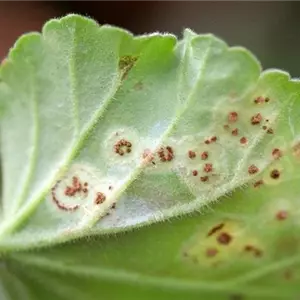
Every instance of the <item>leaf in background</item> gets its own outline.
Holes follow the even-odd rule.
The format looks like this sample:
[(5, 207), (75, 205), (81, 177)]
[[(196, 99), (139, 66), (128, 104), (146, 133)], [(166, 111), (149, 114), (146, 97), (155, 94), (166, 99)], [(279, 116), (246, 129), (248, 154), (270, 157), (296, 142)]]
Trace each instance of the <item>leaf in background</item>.
[[(3, 270), (3, 277), (9, 276), (24, 280), (31, 298), (41, 299), (41, 291), (34, 281), (36, 280), (52, 294), (61, 299), (78, 298), (94, 299), (100, 292), (97, 278), (101, 278), (103, 290), (110, 297), (117, 297), (111, 283), (115, 280), (124, 291), (123, 298), (132, 296), (132, 286), (124, 283), (139, 282), (143, 287), (134, 293), (137, 299), (146, 297), (150, 287), (165, 287), (165, 297), (181, 296), (173, 290), (189, 291), (193, 297), (239, 297), (240, 292), (255, 297), (266, 296), (270, 297), (286, 295), (285, 290), (277, 294), (272, 288), (262, 288), (254, 281), (265, 273), (259, 269), (272, 268), (277, 257), (271, 250), (269, 255), (264, 255), (282, 233), (280, 227), (272, 234), (272, 227), (265, 226), (261, 229), (259, 221), (265, 219), (263, 203), (276, 185), (287, 184), (282, 191), (293, 189), (292, 181), (296, 173), (291, 149), (297, 150), (299, 82), (290, 80), (286, 74), (278, 71), (268, 71), (261, 74), (259, 64), (249, 52), (241, 48), (228, 48), (225, 43), (211, 35), (197, 35), (186, 29), (183, 40), (177, 41), (173, 36), (159, 34), (135, 37), (120, 29), (108, 26), (99, 26), (91, 20), (77, 16), (69, 16), (59, 20), (52, 20), (45, 25), (42, 35), (30, 34), (20, 38), (0, 71), (0, 98), (5, 111), (1, 121), (1, 144), (3, 176), (3, 220), (0, 230), (0, 248), (4, 252), (52, 245), (79, 237), (120, 232), (203, 209), (220, 197), (250, 182), (252, 187), (230, 199), (223, 199), (218, 207), (229, 209), (225, 214), (217, 208), (213, 213), (202, 216), (196, 215), (173, 221), (172, 225), (161, 223), (115, 237), (98, 237), (94, 240), (79, 240), (72, 244), (32, 253), (11, 254)], [(256, 199), (239, 204), (236, 196)], [(285, 209), (274, 206), (282, 216), (286, 217)], [(216, 237), (215, 232), (219, 227), (226, 231)], [(164, 294), (154, 288), (152, 297)], [(295, 203), (285, 193), (287, 200), (279, 203)], [(209, 226), (214, 229), (207, 239)], [(221, 270), (214, 267), (225, 262)], [(284, 256), (288, 253), (283, 249), (280, 255)], [(235, 265), (227, 262), (237, 259)], [(80, 294), (79, 288), (88, 292)], [(245, 282), (238, 282), (245, 275)], [(288, 292), (294, 296), (294, 288)]]

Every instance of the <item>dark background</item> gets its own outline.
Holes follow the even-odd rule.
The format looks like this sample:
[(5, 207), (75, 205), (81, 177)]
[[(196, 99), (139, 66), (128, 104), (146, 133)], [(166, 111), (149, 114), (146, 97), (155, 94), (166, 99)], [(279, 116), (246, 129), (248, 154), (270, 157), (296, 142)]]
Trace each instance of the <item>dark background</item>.
[(153, 1), (149, 2), (141, 1), (134, 1), (108, 2), (104, 1), (46, 2), (37, 1), (31, 2), (10, 2), (0, 2), (0, 59), (4, 58), (7, 52), (19, 35), (26, 32), (36, 30), (40, 31), (44, 22), (50, 18), (63, 16), (68, 13), (77, 13), (95, 18), (100, 24), (106, 23), (123, 27), (136, 34), (149, 33), (156, 31), (173, 33), (180, 36), (183, 29), (188, 27), (199, 33), (212, 33), (222, 38), (230, 45), (239, 45), (247, 47), (259, 58), (264, 68), (276, 67), (288, 71), (295, 77), (300, 77), (300, 2), (228, 2), (224, 1), (218, 2), (190, 1)]

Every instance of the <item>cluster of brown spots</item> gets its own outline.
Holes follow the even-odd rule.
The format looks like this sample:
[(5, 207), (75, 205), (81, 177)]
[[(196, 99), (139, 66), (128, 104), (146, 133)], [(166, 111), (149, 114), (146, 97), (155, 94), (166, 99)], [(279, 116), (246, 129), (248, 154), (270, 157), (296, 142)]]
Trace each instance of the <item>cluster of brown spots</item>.
[(257, 125), (261, 123), (262, 119), (263, 119), (261, 114), (259, 113), (257, 113), (257, 114), (251, 117), (251, 124), (253, 125)]
[(215, 248), (208, 248), (206, 251), (206, 256), (209, 257), (213, 257), (217, 255), (218, 254), (218, 250)]
[(130, 55), (126, 55), (122, 57), (121, 57), (119, 61), (119, 68), (122, 73), (122, 75), (121, 79), (124, 80), (127, 76), (129, 72), (135, 64), (138, 58)]
[(124, 139), (120, 139), (114, 146), (114, 149), (115, 153), (120, 154), (118, 155), (122, 156), (126, 153), (129, 153), (133, 150), (131, 149), (132, 145), (131, 142), (128, 141)]
[(218, 224), (211, 229), (208, 233), (207, 235), (208, 237), (214, 234), (222, 229), (225, 225), (224, 223), (219, 223), (221, 224)]
[(275, 148), (272, 150), (272, 155), (274, 159), (280, 159), (278, 158), (282, 157), (282, 152), (279, 150), (281, 149)]
[(230, 112), (228, 115), (228, 121), (231, 123), (236, 122), (238, 119), (238, 113), (236, 112)]
[(201, 182), (207, 182), (209, 178), (208, 176), (201, 176), (200, 179)]
[(241, 137), (240, 142), (242, 144), (247, 144), (248, 141), (246, 137)]
[(202, 160), (206, 160), (208, 157), (208, 153), (209, 152), (205, 151), (201, 153), (201, 158)]
[(52, 187), (51, 192), (53, 202), (54, 202), (59, 209), (66, 211), (74, 211), (78, 209), (79, 207), (79, 205), (77, 205), (69, 206), (64, 204), (59, 201), (56, 195), (56, 190), (61, 181), (60, 180), (56, 182), (56, 184)]
[(254, 246), (252, 245), (247, 245), (244, 247), (244, 251), (247, 252), (253, 253), (254, 256), (258, 257), (262, 256), (262, 251)]
[(101, 193), (102, 192), (97, 192), (96, 197), (94, 203), (97, 205), (102, 204), (106, 199), (106, 198), (105, 194)]
[(196, 153), (194, 151), (190, 150), (188, 152), (188, 156), (190, 159), (194, 159), (196, 157)]
[(203, 168), (203, 171), (207, 173), (212, 172), (213, 168), (213, 165), (210, 163), (206, 163)]
[(197, 176), (198, 175), (198, 171), (197, 170), (193, 170), (192, 173), (193, 176)]
[(229, 234), (225, 232), (222, 232), (217, 238), (217, 240), (220, 244), (224, 245), (228, 245), (232, 240), (232, 236)]
[(282, 210), (278, 212), (277, 211), (276, 218), (277, 220), (281, 221), (287, 219), (288, 215), (288, 212), (286, 210)]
[(257, 173), (259, 170), (255, 165), (250, 165), (248, 168), (248, 173), (252, 175)]
[(274, 179), (278, 179), (280, 177), (280, 173), (279, 170), (275, 169), (270, 172), (270, 177)]
[(233, 136), (237, 136), (238, 134), (238, 128), (234, 128), (236, 129), (233, 129), (231, 133), (232, 133)]
[(271, 99), (267, 97), (265, 98), (261, 96), (260, 96), (254, 99), (254, 101), (255, 104), (261, 104), (265, 102), (269, 102), (270, 100)]
[(257, 188), (264, 184), (264, 181), (261, 179), (257, 181), (253, 184), (254, 188)]
[(82, 191), (86, 193), (88, 192), (87, 188), (87, 183), (84, 184), (85, 188), (83, 190), (82, 185), (82, 183), (80, 182), (78, 177), (74, 176), (72, 179), (72, 186), (67, 186), (65, 189), (64, 193), (66, 196), (73, 197), (76, 193), (80, 193)]
[(164, 162), (173, 160), (174, 156), (174, 154), (173, 149), (169, 146), (165, 146), (167, 147), (161, 147), (157, 152), (161, 162)]

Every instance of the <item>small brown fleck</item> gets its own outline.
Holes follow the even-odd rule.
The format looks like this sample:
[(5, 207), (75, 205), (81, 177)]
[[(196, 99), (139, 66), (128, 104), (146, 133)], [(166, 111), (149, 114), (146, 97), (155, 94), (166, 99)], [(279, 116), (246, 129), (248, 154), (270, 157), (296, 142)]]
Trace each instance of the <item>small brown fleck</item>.
[(274, 148), (272, 152), (272, 157), (273, 155), (274, 159), (280, 159), (278, 158), (282, 157), (282, 151), (281, 153), (280, 149), (276, 148)]
[(113, 188), (111, 185), (107, 188), (110, 190), (114, 189)]
[(234, 128), (236, 129), (232, 130), (232, 134), (233, 136), (237, 136), (238, 134), (238, 128)]
[(252, 174), (256, 174), (259, 170), (255, 165), (250, 165), (248, 168), (248, 173), (252, 175)]
[(270, 176), (270, 177), (274, 179), (278, 179), (280, 177), (280, 173), (279, 170), (275, 169), (271, 171)]
[(255, 255), (254, 256), (258, 257), (262, 256), (262, 251), (259, 249), (251, 245), (247, 245), (244, 247), (244, 251), (247, 252), (251, 252)]
[(280, 210), (282, 211), (277, 212), (276, 217), (276, 219), (280, 221), (283, 220), (287, 219), (288, 215), (288, 212), (284, 210)]
[(222, 232), (217, 238), (217, 240), (220, 244), (227, 245), (232, 241), (232, 236), (225, 232)]
[(203, 182), (207, 182), (209, 178), (208, 176), (203, 176), (199, 178), (201, 179), (200, 180)]
[(228, 124), (226, 124), (222, 127), (226, 130), (230, 130), (228, 129), (230, 128)]
[(221, 223), (215, 226), (208, 232), (207, 236), (211, 236), (212, 235), (223, 228), (225, 225), (224, 223)]
[(228, 121), (232, 123), (237, 121), (238, 119), (238, 113), (234, 111), (232, 113), (231, 111), (228, 115)]
[(257, 188), (264, 184), (264, 182), (262, 179), (257, 181), (253, 184), (254, 188)]
[(216, 142), (217, 141), (217, 137), (216, 136), (212, 136), (214, 137), (211, 137), (210, 141), (212, 142)]
[(197, 176), (198, 175), (198, 171), (197, 170), (193, 170), (192, 173), (193, 176)]
[(270, 100), (269, 96), (268, 98), (267, 96), (265, 99), (265, 102), (269, 102)]
[(254, 99), (254, 103), (259, 104), (264, 103), (265, 99), (261, 96), (258, 97)]
[(127, 76), (130, 70), (132, 69), (136, 62), (138, 58), (130, 55), (126, 55), (122, 57), (121, 57), (119, 61), (119, 68), (122, 74), (121, 79), (124, 80)]
[(117, 208), (116, 207), (116, 203), (114, 202), (111, 207), (113, 209)]
[(254, 125), (260, 124), (260, 123), (262, 120), (262, 115), (259, 113), (257, 113), (257, 114), (251, 117), (251, 124)]
[(205, 140), (204, 144), (205, 143), (206, 144), (210, 144), (210, 140)]
[(188, 152), (188, 156), (191, 160), (192, 159), (196, 157), (196, 153), (193, 151), (189, 150)]
[(202, 160), (206, 160), (208, 157), (208, 153), (209, 152), (205, 151), (201, 153), (201, 158)]
[(218, 251), (216, 248), (208, 248), (206, 251), (206, 256), (209, 257), (213, 257), (217, 255)]
[(142, 90), (143, 88), (143, 83), (140, 81), (138, 82), (134, 85), (134, 89), (138, 91)]
[(267, 131), (268, 134), (273, 134), (274, 132), (275, 131), (271, 128), (270, 127)]
[(242, 137), (240, 140), (241, 145), (242, 144), (246, 144), (247, 142), (247, 138), (246, 137)]
[(262, 126), (263, 131), (264, 130), (267, 130), (267, 126), (263, 125), (265, 126)]
[(212, 172), (213, 168), (213, 165), (210, 163), (206, 163), (204, 166), (203, 171), (207, 173)]

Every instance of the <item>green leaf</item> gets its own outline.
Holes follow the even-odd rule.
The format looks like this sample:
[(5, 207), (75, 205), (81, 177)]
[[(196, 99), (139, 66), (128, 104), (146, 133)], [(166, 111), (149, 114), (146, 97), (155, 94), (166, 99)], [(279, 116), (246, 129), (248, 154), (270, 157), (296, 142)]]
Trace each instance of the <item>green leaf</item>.
[[(109, 26), (100, 26), (90, 19), (71, 15), (59, 20), (51, 20), (44, 26), (42, 34), (33, 33), (20, 37), (0, 70), (0, 99), (4, 112), (1, 118), (2, 192), (2, 221), (0, 227), (0, 251), (5, 262), (1, 271), (3, 297), (14, 299), (17, 291), (31, 299), (44, 299), (45, 287), (48, 299), (94, 299), (102, 292), (112, 299), (190, 298), (233, 299), (246, 295), (254, 299), (294, 297), (297, 293), (296, 280), (286, 280), (276, 271), (289, 272), (284, 268), (296, 265), (298, 257), (297, 189), (299, 115), (297, 102), (300, 96), (299, 81), (291, 80), (286, 73), (276, 70), (261, 71), (259, 63), (247, 50), (239, 47), (230, 48), (222, 41), (212, 35), (198, 35), (187, 29), (181, 41), (168, 34), (156, 34), (135, 37), (121, 29)], [(286, 238), (290, 247), (279, 247)], [(26, 252), (34, 248), (42, 248), (34, 252)], [(62, 246), (55, 245), (73, 240)], [(208, 214), (207, 207), (214, 207)], [(278, 288), (271, 285), (278, 281)], [(264, 277), (265, 285), (259, 279)]]

